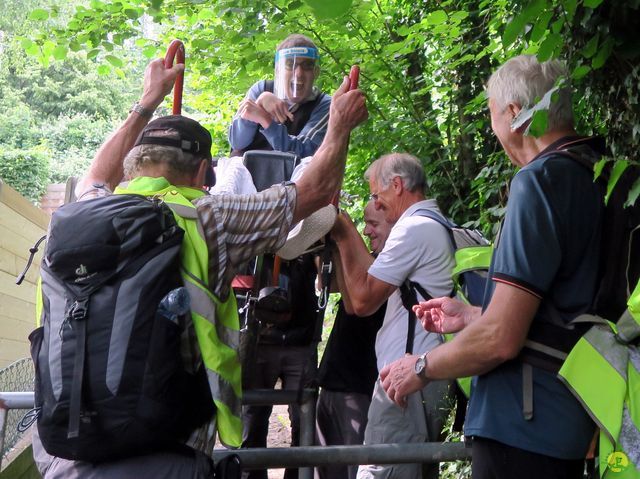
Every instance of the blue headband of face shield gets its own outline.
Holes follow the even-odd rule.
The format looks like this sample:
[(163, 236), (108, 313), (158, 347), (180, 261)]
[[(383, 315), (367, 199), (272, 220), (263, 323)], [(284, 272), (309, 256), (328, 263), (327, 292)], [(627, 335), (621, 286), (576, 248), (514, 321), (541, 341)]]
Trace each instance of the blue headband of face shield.
[(309, 58), (315, 60), (319, 60), (319, 55), (317, 49), (312, 47), (293, 47), (289, 48), (283, 49), (276, 51), (275, 58), (276, 63), (282, 59), (298, 57), (304, 57)]

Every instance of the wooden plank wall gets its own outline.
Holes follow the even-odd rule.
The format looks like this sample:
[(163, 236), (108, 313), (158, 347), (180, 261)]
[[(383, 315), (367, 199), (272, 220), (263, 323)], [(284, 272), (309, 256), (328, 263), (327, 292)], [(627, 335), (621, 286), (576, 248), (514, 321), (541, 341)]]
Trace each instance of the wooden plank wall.
[(35, 292), (40, 262), (45, 244), (43, 242), (23, 283), (19, 286), (15, 284), (16, 277), (23, 271), (29, 256), (29, 250), (41, 236), (45, 234), (49, 220), (49, 216), (0, 180), (0, 369), (18, 359), (29, 356), (28, 336), (35, 326)]

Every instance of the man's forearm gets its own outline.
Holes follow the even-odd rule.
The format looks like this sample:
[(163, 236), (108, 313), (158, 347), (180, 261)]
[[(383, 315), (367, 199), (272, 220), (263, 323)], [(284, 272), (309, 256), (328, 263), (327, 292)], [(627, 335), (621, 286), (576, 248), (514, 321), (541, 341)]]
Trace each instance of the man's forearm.
[(294, 222), (299, 221), (321, 207), (327, 205), (339, 190), (344, 173), (349, 137), (349, 131), (331, 126), (326, 137), (314, 156), (304, 174), (296, 184), (298, 198), (294, 215)]
[[(123, 175), (123, 159), (133, 146), (138, 136), (148, 122), (150, 120), (132, 111), (123, 123), (105, 142), (97, 152), (86, 176), (87, 181), (97, 179), (103, 180), (112, 190), (122, 181)], [(81, 189), (89, 185), (80, 185)]]
[[(150, 119), (136, 112), (130, 112), (128, 117), (115, 133), (110, 136), (97, 152), (87, 173), (78, 186), (77, 191), (81, 191), (92, 183), (106, 183), (112, 190), (123, 178), (123, 159), (133, 146), (136, 139)], [(184, 71), (184, 64), (177, 64), (170, 68), (165, 68), (163, 59), (156, 59), (149, 64), (145, 71), (143, 94), (140, 100), (139, 105), (149, 112), (154, 112), (161, 103), (166, 95), (169, 94), (175, 82), (177, 75)]]
[(351, 307), (356, 314), (360, 305), (369, 303), (372, 299), (369, 294), (369, 289), (367, 284), (368, 270), (374, 259), (368, 251), (364, 242), (356, 230), (354, 229), (349, 235), (341, 241), (337, 243), (340, 254), (344, 287), (349, 297)]

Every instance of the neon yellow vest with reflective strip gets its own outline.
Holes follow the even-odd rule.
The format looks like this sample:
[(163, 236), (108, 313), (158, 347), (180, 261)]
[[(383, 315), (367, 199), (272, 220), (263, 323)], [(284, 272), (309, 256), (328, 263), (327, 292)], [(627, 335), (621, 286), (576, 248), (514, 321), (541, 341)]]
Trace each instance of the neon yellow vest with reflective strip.
[[(456, 297), (469, 304), (468, 300), (464, 295), (460, 286), (460, 275), (467, 271), (484, 270), (488, 271), (490, 265), (493, 252), (493, 246), (489, 245), (483, 246), (472, 246), (460, 248), (455, 251), (455, 265), (452, 271), (452, 278), (456, 292)], [(472, 377), (457, 378), (458, 385), (468, 399), (471, 393), (471, 387)], [(455, 335), (453, 334), (445, 334), (444, 336), (446, 341), (451, 341)]]
[(211, 393), (217, 409), (216, 424), (221, 442), (228, 446), (240, 447), (242, 439), (241, 403), (241, 368), (238, 354), (239, 342), (239, 322), (235, 297), (232, 293), (223, 303), (211, 291), (208, 284), (208, 249), (197, 218), (196, 210), (191, 201), (205, 194), (201, 190), (192, 188), (172, 186), (163, 178), (138, 177), (131, 181), (126, 188), (116, 188), (115, 194), (137, 194), (145, 196), (161, 196), (173, 212), (178, 225), (185, 231), (181, 252), (181, 273), (184, 284), (190, 294), (191, 304), (191, 315), (203, 360), (206, 367)]
[(599, 440), (599, 468), (601, 478), (612, 479), (640, 479), (640, 351), (638, 347), (628, 344), (640, 338), (640, 282), (628, 300), (628, 308), (616, 324), (608, 322), (594, 326), (582, 337), (570, 352), (559, 373), (560, 378), (581, 402), (600, 429)]

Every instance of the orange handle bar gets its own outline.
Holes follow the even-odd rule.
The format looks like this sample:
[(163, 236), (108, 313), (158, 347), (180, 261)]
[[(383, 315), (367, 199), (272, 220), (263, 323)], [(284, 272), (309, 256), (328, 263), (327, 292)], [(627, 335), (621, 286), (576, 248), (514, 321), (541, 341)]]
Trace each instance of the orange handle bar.
[[(185, 64), (185, 50), (183, 42), (176, 39), (171, 42), (167, 50), (164, 60), (164, 64), (165, 68), (170, 68), (173, 66), (175, 58), (176, 63), (180, 63)], [(174, 87), (173, 114), (176, 115), (181, 115), (182, 100), (184, 77), (184, 71), (177, 76)]]
[(359, 83), (359, 79), (360, 69), (358, 65), (353, 65), (351, 68), (349, 75), (350, 85), (349, 91), (354, 90), (358, 88)]

